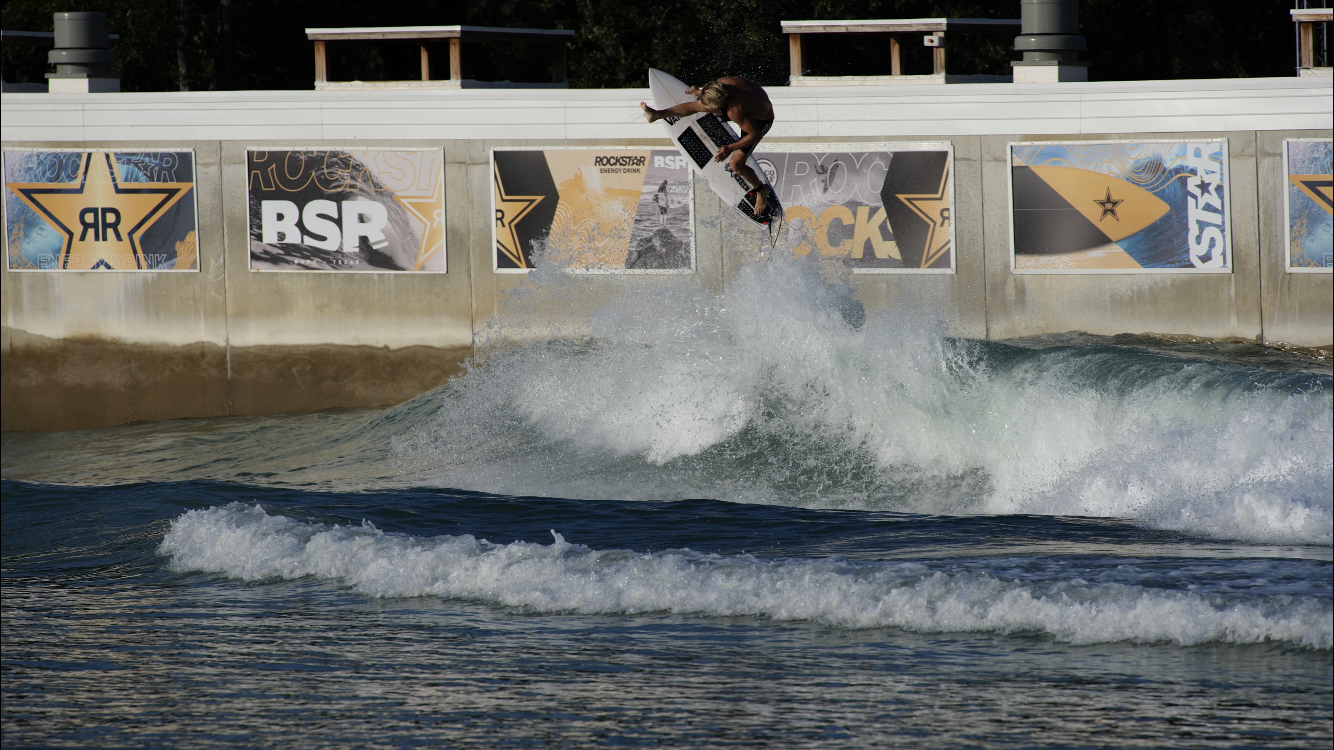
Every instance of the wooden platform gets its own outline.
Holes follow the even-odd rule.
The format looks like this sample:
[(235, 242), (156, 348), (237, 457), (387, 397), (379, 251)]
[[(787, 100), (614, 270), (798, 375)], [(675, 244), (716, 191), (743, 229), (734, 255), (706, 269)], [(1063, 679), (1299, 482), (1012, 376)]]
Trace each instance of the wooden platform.
[[(573, 30), (488, 27), (454, 25), (448, 26), (364, 27), (342, 28), (305, 28), (307, 38), (314, 42), (316, 89), (459, 88), (567, 88), (567, 44), (576, 35)], [(325, 44), (332, 41), (374, 41), (378, 40), (416, 40), (420, 41), (421, 81), (330, 81)], [(551, 43), (552, 52), (552, 82), (548, 84), (473, 81), (462, 79), (462, 46), (464, 42), (535, 41)], [(430, 57), (426, 41), (449, 40), (449, 79), (431, 79)]]
[[(789, 86), (867, 85), (900, 85), (952, 83), (1004, 82), (1011, 80), (1009, 76), (951, 76), (946, 74), (945, 34), (950, 33), (1019, 30), (1021, 22), (1017, 19), (949, 18), (921, 18), (913, 19), (780, 21), (782, 30), (789, 38), (790, 66)], [(891, 76), (810, 76), (804, 71), (802, 53), (802, 36), (815, 34), (889, 34), (889, 54), (891, 62)], [(933, 38), (933, 72), (929, 75), (906, 76), (902, 74), (900, 38), (906, 34), (924, 34)]]

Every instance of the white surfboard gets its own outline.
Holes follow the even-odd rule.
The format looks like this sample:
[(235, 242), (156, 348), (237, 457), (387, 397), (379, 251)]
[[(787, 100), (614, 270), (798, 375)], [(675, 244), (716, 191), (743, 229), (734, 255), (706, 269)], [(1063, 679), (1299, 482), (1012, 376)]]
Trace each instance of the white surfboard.
[[(766, 192), (766, 216), (758, 220), (754, 214), (753, 201), (745, 198), (753, 188), (744, 178), (732, 172), (726, 161), (717, 162), (712, 159), (721, 146), (737, 141), (738, 137), (731, 124), (713, 113), (704, 112), (680, 118), (670, 117), (659, 121), (666, 129), (674, 145), (707, 181), (712, 190), (749, 220), (762, 225), (781, 211), (777, 198), (763, 171), (752, 154), (746, 162), (761, 180)], [(678, 104), (695, 101), (695, 97), (685, 92), (690, 87), (672, 76), (656, 69), (649, 69), (649, 82), (654, 109), (664, 109)]]

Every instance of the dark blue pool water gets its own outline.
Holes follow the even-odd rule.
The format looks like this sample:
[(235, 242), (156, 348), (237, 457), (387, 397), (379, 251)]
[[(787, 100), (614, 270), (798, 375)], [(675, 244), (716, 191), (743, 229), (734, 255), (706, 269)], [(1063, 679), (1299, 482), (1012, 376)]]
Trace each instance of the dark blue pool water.
[(1249, 345), (1067, 336), (1005, 344), (950, 339), (910, 316), (860, 316), (845, 287), (800, 264), (768, 263), (745, 269), (725, 299), (687, 291), (608, 302), (581, 336), (497, 348), (468, 373), (436, 391), (387, 410), (188, 421), (59, 434), (3, 436), (3, 746), (7, 747), (1101, 747), (1326, 747), (1331, 739), (1334, 576), (1331, 565), (1332, 385), (1328, 361)]

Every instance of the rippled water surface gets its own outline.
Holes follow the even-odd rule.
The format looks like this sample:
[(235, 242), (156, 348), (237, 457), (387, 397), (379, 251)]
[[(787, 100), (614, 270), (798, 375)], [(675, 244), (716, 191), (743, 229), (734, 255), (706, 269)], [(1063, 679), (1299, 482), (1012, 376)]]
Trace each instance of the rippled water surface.
[[(913, 315), (865, 315), (844, 284), (810, 263), (774, 260), (744, 268), (725, 297), (658, 285), (580, 313), (581, 327), (517, 345), (502, 324), (476, 366), (444, 387), (387, 410), (172, 422), (61, 434), (3, 436), (3, 743), (5, 747), (216, 747), (963, 746), (1326, 747), (1331, 739), (1334, 578), (1331, 567), (1334, 390), (1328, 360), (1246, 345), (1070, 335), (1007, 343), (950, 339)], [(538, 276), (533, 309), (558, 309), (565, 289), (559, 275)]]

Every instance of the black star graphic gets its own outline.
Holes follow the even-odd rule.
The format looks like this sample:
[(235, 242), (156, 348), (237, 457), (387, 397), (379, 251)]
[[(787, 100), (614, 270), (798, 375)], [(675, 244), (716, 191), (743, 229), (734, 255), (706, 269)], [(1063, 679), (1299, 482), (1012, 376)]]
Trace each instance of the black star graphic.
[(1113, 199), (1110, 193), (1110, 186), (1107, 190), (1105, 199), (1101, 200), (1095, 199), (1093, 202), (1101, 207), (1102, 211), (1098, 221), (1100, 221), (1110, 215), (1119, 222), (1119, 217), (1116, 210), (1120, 203), (1124, 202), (1124, 199)]

